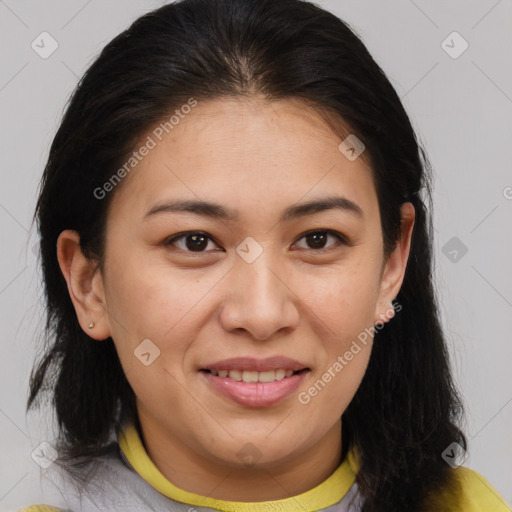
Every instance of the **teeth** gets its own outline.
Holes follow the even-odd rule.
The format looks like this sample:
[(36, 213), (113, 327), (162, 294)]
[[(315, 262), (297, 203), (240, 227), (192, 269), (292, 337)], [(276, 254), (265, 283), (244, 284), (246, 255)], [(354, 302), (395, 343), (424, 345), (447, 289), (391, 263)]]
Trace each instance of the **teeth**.
[(211, 374), (217, 376), (224, 378), (228, 377), (229, 378), (236, 381), (242, 381), (248, 383), (263, 382), (261, 383), (280, 381), (286, 377), (290, 377), (294, 374), (293, 370), (278, 369), (264, 372), (250, 371), (228, 370), (210, 370)]
[(259, 382), (273, 382), (275, 379), (275, 371), (271, 371), (263, 372), (259, 372), (259, 374), (258, 378)]
[(243, 371), (242, 374), (242, 380), (245, 382), (258, 382), (258, 372), (254, 371)]
[(230, 378), (236, 381), (242, 381), (242, 372), (237, 370), (233, 370), (229, 371), (229, 378)]
[(286, 372), (287, 371), (283, 369), (279, 369), (275, 371), (275, 380), (282, 380), (284, 377), (285, 379)]

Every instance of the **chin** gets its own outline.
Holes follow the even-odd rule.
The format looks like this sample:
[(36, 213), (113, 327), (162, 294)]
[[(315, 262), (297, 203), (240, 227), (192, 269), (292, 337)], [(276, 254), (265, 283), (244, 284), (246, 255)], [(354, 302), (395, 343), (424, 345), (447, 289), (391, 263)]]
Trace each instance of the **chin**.
[(294, 455), (298, 455), (303, 451), (295, 443), (292, 445), (288, 445), (284, 442), (289, 440), (293, 437), (288, 434), (285, 439), (276, 438), (270, 443), (268, 435), (272, 431), (271, 427), (264, 436), (238, 436), (234, 434), (233, 441), (229, 446), (215, 445), (215, 451), (211, 451), (212, 445), (204, 448), (210, 448), (209, 455), (214, 458), (216, 463), (228, 467), (235, 469), (245, 468), (262, 469), (270, 469), (285, 462)]

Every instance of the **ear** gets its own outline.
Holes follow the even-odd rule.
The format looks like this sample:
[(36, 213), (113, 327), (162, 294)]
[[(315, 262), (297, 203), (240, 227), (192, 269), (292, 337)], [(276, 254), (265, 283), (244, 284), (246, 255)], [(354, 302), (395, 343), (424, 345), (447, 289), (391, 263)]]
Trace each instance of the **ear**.
[[(95, 340), (104, 340), (110, 336), (110, 328), (108, 323), (106, 303), (102, 276), (96, 261), (91, 261), (84, 256), (80, 247), (80, 239), (77, 231), (65, 230), (59, 236), (57, 243), (57, 256), (61, 271), (67, 283), (68, 291), (73, 304), (81, 327), (86, 334)], [(94, 328), (89, 328), (90, 322), (94, 322)]]
[(374, 321), (376, 325), (381, 325), (393, 318), (395, 311), (392, 305), (392, 301), (399, 293), (404, 277), (409, 255), (415, 216), (415, 209), (411, 202), (405, 202), (401, 208), (401, 234), (396, 246), (386, 262), (385, 266), (382, 273), (378, 303), (376, 304), (375, 317)]

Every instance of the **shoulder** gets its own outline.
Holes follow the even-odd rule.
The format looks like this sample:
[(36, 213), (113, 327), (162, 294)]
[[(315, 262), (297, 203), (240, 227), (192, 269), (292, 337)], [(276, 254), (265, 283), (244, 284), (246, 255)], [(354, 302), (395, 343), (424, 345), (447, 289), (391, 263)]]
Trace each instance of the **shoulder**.
[(454, 470), (458, 480), (461, 483), (462, 491), (463, 512), (478, 512), (482, 511), (491, 512), (512, 512), (511, 508), (489, 482), (478, 472), (465, 467), (460, 466)]
[(178, 503), (162, 495), (140, 476), (124, 459), (117, 445), (112, 445), (105, 453), (92, 459), (85, 460), (83, 464), (75, 466), (54, 463), (46, 471), (44, 481), (43, 494), (47, 496), (47, 503), (52, 503), (49, 497), (59, 495), (60, 499), (54, 500), (53, 505), (36, 505), (18, 510), (17, 512), (105, 512), (109, 511), (138, 512), (145, 510), (157, 512), (186, 510), (190, 507)]

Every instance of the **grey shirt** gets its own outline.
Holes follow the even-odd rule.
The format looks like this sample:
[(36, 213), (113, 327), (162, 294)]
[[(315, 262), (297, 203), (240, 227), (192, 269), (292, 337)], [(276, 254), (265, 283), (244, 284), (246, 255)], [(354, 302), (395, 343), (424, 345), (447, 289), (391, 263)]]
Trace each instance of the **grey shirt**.
[[(217, 510), (210, 508), (194, 506), (176, 501), (163, 495), (155, 489), (136, 472), (128, 461), (117, 443), (113, 443), (108, 453), (96, 459), (93, 463), (80, 470), (86, 481), (82, 487), (62, 468), (55, 463), (45, 471), (45, 481), (43, 485), (53, 486), (62, 497), (62, 502), (53, 504), (67, 511), (80, 512), (113, 511), (138, 512), (144, 511), (169, 512), (203, 512)], [(355, 482), (347, 493), (338, 503), (316, 512), (359, 512), (361, 508), (360, 497), (357, 492), (357, 485)], [(279, 510), (278, 506), (271, 506), (262, 502), (261, 511)], [(304, 510), (297, 500), (297, 512)]]

